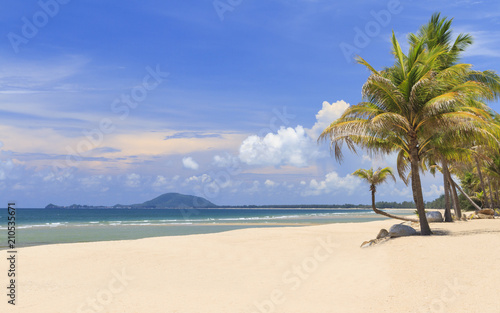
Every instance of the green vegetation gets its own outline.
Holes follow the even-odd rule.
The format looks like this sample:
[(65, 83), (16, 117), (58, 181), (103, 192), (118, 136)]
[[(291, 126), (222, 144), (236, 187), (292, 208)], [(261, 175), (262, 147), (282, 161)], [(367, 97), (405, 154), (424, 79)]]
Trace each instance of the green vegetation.
[[(451, 41), (451, 20), (441, 18), (439, 14), (434, 14), (429, 22), (416, 33), (408, 35), (409, 51), (405, 54), (394, 34), (391, 39), (394, 62), (392, 66), (377, 70), (361, 57), (357, 58), (358, 63), (364, 65), (371, 73), (362, 89), (363, 101), (348, 108), (343, 115), (323, 131), (318, 140), (327, 140), (331, 142), (332, 151), (339, 162), (343, 159), (342, 149), (344, 144), (354, 153), (360, 148), (377, 155), (397, 153), (397, 168), (399, 176), (405, 183), (411, 183), (414, 201), (416, 205), (422, 235), (432, 235), (426, 216), (420, 176), (420, 172), (439, 167), (443, 173), (446, 193), (445, 198), (445, 207), (449, 213), (450, 190), (456, 187), (449, 171), (478, 158), (491, 148), (498, 153), (499, 125), (494, 118), (498, 115), (487, 106), (486, 102), (496, 99), (500, 90), (500, 78), (492, 71), (475, 71), (470, 64), (458, 63), (461, 54), (472, 42), (472, 37), (467, 34), (459, 34), (455, 41)], [(459, 201), (453, 196), (456, 214), (460, 214)], [(486, 184), (481, 188), (486, 192)]]

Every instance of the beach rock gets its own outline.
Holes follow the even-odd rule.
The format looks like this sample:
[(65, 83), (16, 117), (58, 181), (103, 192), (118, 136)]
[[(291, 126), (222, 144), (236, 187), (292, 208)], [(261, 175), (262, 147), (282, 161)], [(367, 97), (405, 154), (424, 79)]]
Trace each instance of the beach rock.
[(361, 245), (360, 247), (363, 248), (369, 247), (375, 244), (373, 240), (369, 240), (371, 241), (364, 241)]
[(477, 217), (480, 219), (494, 219), (494, 216), (492, 215), (490, 215), (479, 213), (478, 212)]
[(476, 213), (480, 214), (489, 215), (493, 216), (495, 213), (493, 209), (484, 209), (480, 210)]
[(385, 237), (389, 236), (389, 232), (385, 229), (381, 229), (378, 234), (376, 238), (377, 239), (385, 238)]
[(416, 234), (416, 230), (413, 228), (409, 226), (400, 224), (395, 224), (389, 229), (389, 233), (390, 237), (394, 237), (409, 236), (414, 235)]
[(498, 210), (495, 210), (495, 212), (494, 216), (500, 216), (500, 210), (496, 209)]
[(386, 241), (390, 239), (389, 235), (388, 237), (387, 235), (386, 237), (374, 239), (373, 240), (365, 241), (362, 243), (360, 247), (362, 248), (366, 248), (372, 246)]
[(436, 211), (429, 211), (431, 212), (426, 212), (426, 215), (428, 222), (443, 222), (443, 217), (441, 213), (442, 212)]

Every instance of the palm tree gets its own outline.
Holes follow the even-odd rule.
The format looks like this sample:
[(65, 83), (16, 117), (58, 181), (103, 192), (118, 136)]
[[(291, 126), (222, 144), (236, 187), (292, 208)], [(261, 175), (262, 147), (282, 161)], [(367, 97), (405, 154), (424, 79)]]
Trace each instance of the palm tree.
[[(432, 49), (438, 47), (442, 47), (446, 52), (438, 57), (438, 70), (444, 70), (456, 64), (460, 58), (460, 54), (469, 46), (473, 43), (473, 37), (469, 34), (460, 33), (453, 42), (451, 25), (453, 20), (446, 17), (441, 18), (440, 13), (434, 13), (428, 23), (420, 27), (419, 31), (415, 34), (410, 34), (408, 37), (410, 45), (414, 45), (422, 41), (424, 46), (428, 49)], [(464, 163), (464, 152), (467, 157), (469, 147), (463, 145), (463, 139), (458, 142), (451, 142), (447, 139), (430, 143), (431, 149), (431, 157), (438, 160), (433, 161), (441, 164), (441, 170), (443, 174), (445, 190), (445, 221), (451, 221), (451, 214), (449, 214), (450, 204), (450, 197), (453, 201), (456, 217), (461, 218), (461, 210), (458, 201), (458, 197), (449, 171), (448, 164), (452, 161), (456, 161), (457, 155), (461, 158), (459, 161)], [(470, 71), (470, 80), (475, 80), (485, 84), (496, 93), (500, 90), (499, 87), (498, 76), (494, 73), (489, 71), (481, 72)], [(481, 170), (478, 166), (479, 173), (484, 190), (485, 190)], [(476, 156), (476, 160), (479, 167), (479, 162)], [(448, 153), (443, 153), (444, 149)], [(472, 137), (463, 135), (463, 137)]]
[(439, 57), (440, 64), (440, 68), (443, 69), (447, 68), (457, 63), (460, 57), (460, 53), (473, 43), (472, 35), (460, 33), (452, 44), (452, 33), (451, 24), (454, 19), (447, 19), (447, 17), (442, 18), (440, 13), (436, 12), (431, 17), (428, 23), (420, 27), (419, 31), (415, 34), (409, 34), (408, 39), (410, 44), (414, 45), (423, 40), (424, 45), (427, 49), (431, 49), (440, 46), (445, 48), (446, 53)]
[(375, 213), (383, 215), (389, 217), (402, 220), (408, 221), (419, 222), (415, 219), (407, 218), (394, 215), (387, 213), (376, 208), (375, 195), (377, 186), (383, 183), (390, 177), (395, 181), (396, 180), (390, 167), (381, 168), (379, 167), (374, 173), (373, 168), (367, 169), (359, 169), (352, 173), (353, 176), (356, 176), (365, 180), (370, 184), (370, 190), (372, 194), (372, 209)]
[[(398, 160), (408, 159), (414, 201), (419, 215), (421, 234), (428, 235), (432, 234), (426, 217), (420, 175), (420, 163), (423, 150), (431, 143), (433, 138), (446, 131), (453, 140), (461, 139), (461, 133), (474, 131), (480, 135), (488, 122), (487, 106), (480, 101), (474, 101), (470, 99), (493, 99), (493, 94), (485, 83), (470, 80), (471, 66), (466, 64), (456, 64), (440, 70), (440, 60), (447, 51), (441, 45), (430, 49), (425, 49), (423, 39), (411, 45), (408, 55), (404, 55), (393, 32), (392, 40), (395, 63), (392, 67), (377, 72), (365, 59), (358, 57), (358, 63), (365, 65), (372, 72), (362, 90), (362, 94), (365, 101), (346, 109), (342, 116), (323, 131), (318, 140), (329, 139), (337, 160), (342, 161), (342, 146), (345, 142), (351, 151), (356, 152), (356, 146), (367, 149), (370, 153), (385, 154), (398, 150)], [(401, 178), (405, 179), (404, 175), (398, 170)], [(479, 72), (474, 74), (480, 76)]]
[(476, 210), (482, 210), (480, 209), (482, 208), (477, 205), (469, 194), (473, 195), (478, 188), (478, 184), (479, 184), (477, 177), (470, 172), (466, 171), (467, 170), (462, 169), (460, 173), (461, 177), (460, 179), (462, 184), (464, 188), (463, 188), (452, 179), (451, 182), (453, 186), (461, 192), (461, 193), (470, 203)]
[[(490, 177), (490, 184), (492, 179), (493, 181), (493, 185), (495, 186), (494, 190), (495, 190), (495, 205), (492, 204), (492, 208), (498, 206), (499, 204), (498, 185), (500, 178), (500, 156), (499, 151), (496, 151), (495, 155), (492, 156), (491, 161), (490, 161), (485, 169), (486, 170), (486, 174)], [(490, 185), (490, 194), (492, 190), (491, 184)]]

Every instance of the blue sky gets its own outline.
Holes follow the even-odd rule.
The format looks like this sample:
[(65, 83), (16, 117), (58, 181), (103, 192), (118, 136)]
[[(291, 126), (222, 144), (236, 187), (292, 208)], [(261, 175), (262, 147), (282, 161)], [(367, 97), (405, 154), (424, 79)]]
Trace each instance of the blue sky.
[[(496, 1), (325, 1), (321, 0), (215, 1), (94, 1), (42, 0), (38, 1), (2, 1), (0, 53), (0, 202), (14, 201), (21, 207), (42, 207), (51, 202), (62, 205), (74, 204), (107, 205), (143, 202), (166, 192), (178, 192), (202, 196), (219, 205), (365, 203), (370, 203), (369, 187), (349, 174), (361, 167), (394, 166), (394, 157), (374, 160), (361, 151), (358, 155), (347, 154), (341, 165), (329, 155), (328, 143), (316, 144), (317, 135), (349, 105), (360, 102), (361, 87), (368, 76), (367, 70), (353, 62), (349, 50), (358, 53), (378, 68), (392, 65), (389, 38), (393, 30), (402, 43), (437, 11), (454, 19), (454, 31), (471, 33), (476, 41), (462, 59), (480, 70), (499, 70), (500, 52), (500, 3)], [(400, 181), (379, 187), (378, 200), (407, 201), (412, 199), (410, 189)], [(431, 201), (442, 193), (441, 177), (423, 176), (424, 197)], [(496, 111), (500, 109), (498, 102), (490, 104)]]

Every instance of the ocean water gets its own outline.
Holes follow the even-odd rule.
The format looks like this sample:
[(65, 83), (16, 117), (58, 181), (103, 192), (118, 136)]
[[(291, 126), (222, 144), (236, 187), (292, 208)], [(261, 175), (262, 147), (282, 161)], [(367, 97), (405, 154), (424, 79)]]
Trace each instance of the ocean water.
[[(385, 218), (368, 209), (80, 209), (76, 210), (62, 209), (21, 209), (16, 209), (16, 247), (22, 247), (47, 244), (136, 239), (149, 237), (204, 234), (253, 227), (273, 227), (313, 225), (331, 223), (359, 222), (379, 220)], [(0, 210), (0, 249), (7, 249), (7, 209)], [(402, 215), (411, 215), (414, 210), (406, 210)]]

